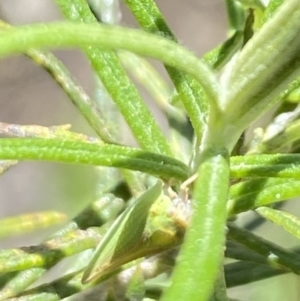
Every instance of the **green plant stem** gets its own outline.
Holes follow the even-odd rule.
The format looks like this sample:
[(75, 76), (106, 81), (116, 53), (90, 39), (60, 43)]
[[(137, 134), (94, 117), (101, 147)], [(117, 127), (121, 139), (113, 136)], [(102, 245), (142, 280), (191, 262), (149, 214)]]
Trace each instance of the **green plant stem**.
[(213, 286), (217, 275), (218, 269), (222, 261), (224, 249), (225, 237), (226, 211), (226, 205), (228, 189), (229, 171), (228, 160), (226, 155), (216, 154), (213, 152), (207, 154), (199, 168), (199, 175), (195, 185), (194, 195), (193, 214), (190, 225), (187, 231), (182, 249), (178, 258), (178, 262), (174, 270), (171, 278), (172, 284), (165, 292), (163, 296), (162, 301), (178, 300), (179, 295), (181, 300), (200, 301), (206, 301), (212, 292)]
[(26, 25), (15, 29), (7, 30), (1, 34), (0, 57), (28, 51), (32, 47), (38, 48), (47, 47), (87, 47), (91, 46), (100, 47), (111, 49), (122, 49), (134, 52), (141, 55), (155, 58), (161, 60), (165, 63), (175, 67), (193, 76), (199, 81), (210, 101), (217, 103), (219, 91), (218, 83), (211, 69), (188, 50), (177, 44), (164, 38), (138, 30), (98, 24), (81, 24), (62, 22), (58, 22), (47, 25), (43, 24)]
[(186, 165), (175, 159), (153, 153), (146, 152), (139, 149), (136, 149), (114, 145), (106, 145), (95, 143), (89, 143), (73, 140), (64, 140), (52, 139), (6, 138), (0, 140), (0, 159), (6, 159), (29, 160), (43, 160), (77, 164), (81, 164), (100, 165), (104, 166), (125, 168), (162, 176), (162, 178), (171, 179), (179, 179), (183, 180), (187, 178), (188, 174), (188, 169)]

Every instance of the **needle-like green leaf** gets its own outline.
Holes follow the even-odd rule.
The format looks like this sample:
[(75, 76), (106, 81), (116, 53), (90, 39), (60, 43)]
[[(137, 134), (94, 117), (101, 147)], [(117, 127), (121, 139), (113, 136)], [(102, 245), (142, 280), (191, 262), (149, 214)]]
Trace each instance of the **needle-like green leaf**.
[(235, 178), (264, 177), (274, 177), (289, 178), (300, 179), (300, 154), (276, 154), (272, 155), (262, 154), (264, 155), (259, 155), (239, 156), (231, 157), (231, 177)]
[[(180, 98), (184, 105), (188, 114), (194, 129), (196, 136), (200, 137), (202, 133), (208, 109), (207, 98), (206, 100), (202, 89), (198, 82), (193, 78), (170, 65), (164, 65), (178, 93), (178, 97)], [(177, 40), (164, 19), (162, 14), (154, 1), (150, 0), (141, 1), (137, 0), (126, 0), (125, 2), (132, 12), (142, 28), (147, 31), (155, 34), (163, 36), (177, 42)]]
[(109, 49), (122, 49), (134, 52), (141, 55), (156, 58), (187, 73), (192, 75), (201, 85), (208, 97), (212, 102), (217, 103), (219, 96), (219, 85), (213, 72), (207, 64), (197, 58), (192, 52), (181, 46), (165, 38), (137, 30), (112, 26), (96, 24), (82, 24), (67, 22), (60, 22), (47, 25), (43, 24), (39, 24), (23, 26), (16, 29), (9, 29), (4, 32), (1, 32), (0, 57), (4, 57), (13, 54), (25, 52), (31, 48), (54, 47), (87, 47), (92, 46), (101, 47)]
[(97, 143), (91, 143), (75, 140), (51, 139), (6, 138), (0, 140), (0, 159), (41, 160), (45, 160), (68, 163), (98, 165), (123, 168), (147, 172), (151, 174), (159, 175), (163, 178), (174, 178), (186, 179), (188, 175), (188, 169), (186, 165), (179, 161), (170, 157), (160, 155), (143, 151), (143, 150), (115, 145), (105, 145)]
[[(239, 261), (225, 265), (225, 276), (226, 280), (227, 288), (235, 287), (236, 286), (248, 284), (253, 282), (283, 274), (288, 272), (288, 270), (271, 267), (267, 265), (257, 264), (252, 262), (244, 261)], [(240, 272), (243, 271), (243, 273)]]
[(230, 190), (230, 198), (227, 204), (227, 208), (229, 216), (249, 210), (254, 209), (260, 206), (268, 205), (273, 203), (296, 197), (300, 195), (299, 187), (300, 181), (293, 179), (267, 178), (262, 178), (241, 182), (233, 185)]
[(282, 93), (288, 86), (290, 82), (296, 79), (300, 74), (300, 42), (299, 38), (300, 30), (300, 2), (297, 0), (286, 0), (276, 11), (273, 17), (265, 23), (262, 27), (247, 43), (235, 60), (229, 73), (222, 81), (222, 86), (224, 90), (224, 94), (220, 106), (226, 111), (226, 115), (231, 121), (223, 128), (223, 134), (227, 138), (234, 139), (234, 145), (238, 138), (245, 129), (252, 122), (264, 113), (270, 106), (275, 104), (280, 101), (278, 94)]
[[(140, 146), (146, 150), (155, 152), (166, 155), (172, 155), (172, 152), (162, 132), (133, 83), (131, 82), (121, 64), (115, 52), (109, 49), (102, 49), (94, 46), (84, 47), (83, 50), (98, 76), (120, 110)], [(90, 10), (87, 1), (83, 0), (55, 0), (65, 17), (74, 23), (92, 23), (97, 24), (97, 20)], [(110, 40), (111, 36), (106, 38)]]
[[(123, 208), (124, 204), (123, 200), (116, 198), (112, 194), (102, 195), (100, 199), (87, 208), (65, 227), (54, 234), (48, 241), (52, 242), (56, 241), (58, 249), (63, 246), (58, 247), (60, 243), (69, 244), (69, 248), (72, 248), (72, 239), (68, 241), (67, 237), (75, 237), (74, 252), (79, 245), (88, 248), (95, 247), (97, 239), (91, 241), (90, 239), (96, 232), (88, 230), (86, 237), (80, 237), (81, 230), (78, 232), (79, 229), (85, 229), (96, 225), (101, 226), (108, 221), (116, 217)], [(9, 274), (2, 274), (0, 278), (0, 282), (2, 285), (0, 293), (0, 300), (6, 300), (21, 293), (26, 289), (47, 271), (51, 267), (58, 263), (60, 256), (54, 257), (47, 263), (47, 267), (34, 267), (20, 272), (15, 275)], [(18, 252), (18, 250), (8, 250), (7, 255)], [(16, 262), (21, 259), (23, 258), (16, 258)], [(30, 250), (34, 252), (34, 247)], [(61, 253), (59, 250), (57, 254)], [(88, 241), (93, 244), (87, 243)], [(106, 224), (105, 226), (102, 228), (106, 228)], [(47, 257), (47, 254), (43, 254)]]
[(300, 257), (296, 252), (288, 250), (284, 248), (262, 238), (249, 231), (238, 227), (233, 224), (229, 224), (228, 227), (229, 230), (227, 235), (229, 239), (233, 240), (239, 243), (244, 245), (258, 253), (265, 256), (273, 266), (280, 268), (286, 268), (298, 275), (300, 274), (300, 265), (299, 261)]
[(53, 211), (45, 211), (43, 212), (30, 213), (12, 217), (10, 217), (0, 220), (0, 238), (9, 237), (26, 233), (52, 226), (58, 224), (62, 224), (67, 221), (67, 215), (59, 212)]
[(267, 207), (261, 207), (256, 209), (256, 213), (257, 212), (262, 216), (278, 225), (282, 227), (287, 231), (299, 239), (300, 239), (300, 221), (299, 217), (284, 211), (271, 208)]
[[(97, 106), (94, 100), (93, 101), (80, 85), (76, 81), (71, 75), (68, 70), (60, 60), (51, 53), (46, 51), (42, 51), (34, 49), (30, 49), (26, 54), (37, 64), (46, 70), (55, 80), (62, 88), (69, 97), (72, 102), (78, 109), (83, 116), (84, 116), (91, 126), (103, 141), (108, 142), (112, 142), (113, 138), (107, 126), (107, 121), (104, 115)], [(8, 29), (12, 27), (0, 19), (0, 29)]]

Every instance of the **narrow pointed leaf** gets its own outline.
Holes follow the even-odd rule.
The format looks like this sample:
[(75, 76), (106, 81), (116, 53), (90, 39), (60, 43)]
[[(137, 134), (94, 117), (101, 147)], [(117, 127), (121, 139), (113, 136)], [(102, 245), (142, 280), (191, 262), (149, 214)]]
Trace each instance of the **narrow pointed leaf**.
[(95, 247), (95, 246), (100, 239), (99, 231), (89, 229), (87, 232), (80, 230), (71, 232), (64, 236), (51, 239), (39, 246), (27, 247), (16, 249), (8, 249), (0, 251), (0, 273), (5, 273), (24, 270), (36, 267), (43, 267), (50, 266), (56, 263), (60, 260), (64, 258), (81, 252), (87, 249)]
[(162, 176), (168, 178), (178, 178), (185, 179), (188, 174), (188, 168), (181, 162), (175, 159), (153, 153), (149, 153), (138, 149), (113, 145), (106, 145), (95, 143), (90, 143), (74, 140), (47, 139), (11, 138), (0, 139), (0, 159), (38, 160), (43, 160), (60, 162), (78, 164), (100, 165), (104, 166), (125, 168)]
[(277, 10), (274, 15), (248, 42), (242, 50), (234, 64), (229, 75), (223, 82), (223, 87), (227, 89), (222, 105), (230, 119), (234, 123), (234, 127), (229, 127), (224, 129), (229, 137), (230, 134), (226, 131), (231, 131), (234, 137), (238, 128), (239, 133), (235, 136), (239, 136), (245, 128), (262, 114), (271, 106), (280, 100), (277, 96), (287, 88), (289, 83), (296, 79), (300, 74), (300, 42), (298, 38), (300, 31), (300, 2), (297, 0), (286, 0)]
[[(69, 236), (76, 236), (76, 230), (83, 229), (94, 226), (101, 226), (106, 222), (116, 217), (120, 211), (123, 208), (124, 202), (116, 198), (112, 195), (104, 195), (102, 198), (91, 205), (82, 212), (72, 221), (65, 227), (54, 234), (50, 239), (62, 241)], [(40, 277), (51, 267), (55, 265), (60, 259), (59, 257), (47, 264), (47, 268), (43, 267), (37, 267), (28, 269), (20, 272), (15, 275), (8, 274), (1, 276), (0, 283), (5, 284), (0, 291), (0, 300), (5, 300), (21, 293), (37, 280)], [(94, 231), (89, 233), (93, 235)], [(76, 264), (79, 262), (78, 258)], [(96, 239), (94, 246), (96, 245)], [(11, 251), (7, 252), (11, 254)], [(72, 268), (74, 268), (73, 264)]]
[(267, 205), (299, 196), (300, 192), (299, 188), (300, 182), (299, 180), (289, 179), (267, 178), (263, 179), (259, 179), (251, 180), (239, 183), (232, 186), (230, 192), (230, 198), (227, 204), (227, 208), (229, 216), (233, 216), (236, 214), (250, 210), (262, 206)]
[(246, 246), (247, 247), (264, 256), (269, 260), (270, 264), (276, 267), (281, 268), (285, 268), (299, 275), (300, 273), (300, 255), (295, 252), (286, 249), (262, 238), (247, 230), (239, 228), (232, 224), (229, 224), (228, 227), (229, 230), (227, 234), (228, 238)]
[(278, 8), (285, 0), (270, 0), (264, 12), (263, 19), (262, 21), (265, 22), (272, 17), (274, 13)]
[[(75, 79), (71, 75), (67, 69), (59, 59), (55, 57), (52, 53), (46, 51), (42, 51), (34, 49), (30, 49), (27, 53), (27, 56), (31, 58), (34, 62), (43, 67), (55, 80), (63, 89), (67, 94), (70, 98), (73, 103), (79, 110), (102, 140), (106, 142), (110, 142), (113, 141), (111, 134), (107, 127), (107, 122), (104, 116), (94, 102), (83, 89), (82, 87), (77, 84)], [(0, 19), (0, 28), (7, 29), (12, 27)]]
[(69, 124), (54, 126), (46, 127), (38, 125), (25, 125), (15, 124), (0, 122), (0, 134), (11, 137), (29, 138), (44, 138), (46, 139), (57, 138), (75, 140), (89, 142), (96, 142), (100, 143), (101, 141), (96, 138), (87, 136), (83, 134), (72, 132), (70, 131), (71, 125)]
[(95, 102), (76, 81), (71, 75), (67, 69), (60, 60), (59, 60), (51, 53), (46, 51), (30, 50), (26, 54), (41, 66), (47, 70), (50, 74), (62, 88), (64, 92), (68, 95), (72, 103), (74, 104), (81, 114), (87, 121), (93, 129), (96, 132), (100, 139), (107, 143), (115, 142), (113, 135), (113, 133), (110, 129), (110, 123), (104, 115), (104, 113)]
[(219, 86), (214, 73), (205, 63), (197, 58), (192, 52), (181, 46), (165, 38), (137, 30), (112, 26), (96, 24), (81, 24), (66, 22), (58, 22), (47, 25), (43, 24), (26, 25), (15, 29), (9, 29), (1, 34), (0, 57), (11, 55), (28, 51), (30, 48), (55, 47), (87, 47), (91, 46), (100, 47), (111, 49), (124, 49), (145, 56), (156, 58), (187, 73), (192, 75), (200, 83), (208, 97), (210, 99), (216, 103), (219, 92)]
[[(178, 98), (180, 98), (185, 107), (197, 136), (201, 136), (205, 122), (205, 120), (208, 110), (207, 100), (205, 98), (201, 86), (191, 77), (170, 65), (164, 65), (178, 93)], [(138, 1), (140, 0), (127, 0), (125, 1), (142, 28), (149, 32), (166, 37), (176, 42), (178, 41), (168, 26), (155, 2), (152, 0)]]
[(151, 95), (157, 103), (160, 108), (169, 116), (179, 121), (185, 121), (186, 117), (183, 111), (177, 108), (169, 103), (171, 97), (173, 92), (170, 85), (166, 81), (160, 73), (151, 65), (149, 61), (141, 57), (127, 51), (118, 51), (118, 56), (121, 60), (123, 65), (129, 70), (139, 83), (143, 85)]
[(11, 301), (46, 301), (44, 300), (51, 301), (59, 301), (65, 298), (72, 296), (81, 292), (91, 287), (90, 285), (83, 285), (80, 280), (83, 273), (74, 272), (76, 273), (69, 274), (50, 283), (44, 284), (32, 289), (28, 290), (14, 298), (8, 299)]
[(15, 235), (19, 235), (35, 231), (44, 228), (50, 227), (54, 225), (61, 224), (65, 223), (68, 219), (67, 215), (59, 212), (53, 211), (47, 211), (43, 212), (30, 213), (12, 217), (5, 218), (0, 220), (0, 239), (7, 237), (11, 237)]
[[(138, 143), (146, 150), (152, 151), (166, 155), (172, 155), (172, 152), (164, 136), (154, 118), (151, 114), (145, 103), (142, 99), (138, 91), (128, 77), (119, 60), (115, 51), (101, 49), (98, 47), (84, 47), (84, 51), (92, 66), (121, 112), (132, 131)], [(97, 20), (90, 10), (88, 3), (84, 0), (55, 0), (65, 17), (73, 22), (83, 23), (92, 23), (97, 24)]]
[[(288, 273), (286, 270), (282, 269), (274, 268), (266, 265), (256, 264), (251, 262), (241, 261), (225, 265), (225, 276), (227, 287), (230, 288), (251, 283), (265, 279), (283, 274)], [(240, 272), (243, 271), (243, 273)]]
[(287, 212), (280, 210), (273, 209), (268, 207), (261, 207), (256, 209), (256, 210), (260, 215), (278, 225), (282, 227), (291, 234), (296, 237), (300, 239), (300, 221), (299, 217), (296, 216)]
[(218, 71), (226, 65), (230, 60), (235, 53), (242, 47), (243, 39), (243, 32), (241, 31), (236, 31), (231, 37), (217, 47), (211, 51), (205, 54), (203, 58), (213, 69)]
[(263, 142), (253, 149), (251, 149), (251, 153), (282, 153), (287, 147), (287, 149), (291, 148), (293, 142), (294, 142), (300, 139), (300, 121), (296, 120), (290, 124), (275, 136)]
[(273, 155), (257, 155), (241, 156), (231, 157), (231, 177), (235, 178), (264, 177), (274, 177), (289, 178), (300, 179), (300, 154), (275, 154)]
[[(40, 277), (45, 273), (47, 272), (47, 268), (42, 268), (36, 267), (38, 268), (32, 268), (28, 270), (22, 271), (16, 274), (12, 279), (7, 279), (13, 275), (9, 274), (5, 274), (3, 277), (2, 275), (0, 279), (2, 286), (0, 292), (0, 300), (3, 301), (16, 296), (17, 295), (21, 293), (27, 288), (31, 285)], [(5, 276), (8, 277), (5, 280)]]
[(267, 258), (260, 254), (248, 248), (243, 245), (233, 241), (228, 240), (226, 243), (225, 257), (237, 260), (244, 261), (253, 262), (253, 263), (269, 265), (268, 260)]

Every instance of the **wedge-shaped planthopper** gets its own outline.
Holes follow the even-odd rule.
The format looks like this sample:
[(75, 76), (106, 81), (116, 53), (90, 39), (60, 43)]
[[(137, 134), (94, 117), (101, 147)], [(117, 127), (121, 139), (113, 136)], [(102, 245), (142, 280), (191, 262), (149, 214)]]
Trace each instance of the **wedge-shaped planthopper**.
[(96, 249), (93, 257), (91, 261), (88, 265), (83, 275), (82, 283), (87, 283), (95, 280), (100, 281), (108, 275), (115, 272), (121, 266), (139, 257), (137, 254), (140, 246), (144, 240), (143, 235), (149, 211), (153, 203), (163, 197), (163, 185), (161, 181), (158, 181), (157, 183), (144, 193), (118, 217), (106, 233)]

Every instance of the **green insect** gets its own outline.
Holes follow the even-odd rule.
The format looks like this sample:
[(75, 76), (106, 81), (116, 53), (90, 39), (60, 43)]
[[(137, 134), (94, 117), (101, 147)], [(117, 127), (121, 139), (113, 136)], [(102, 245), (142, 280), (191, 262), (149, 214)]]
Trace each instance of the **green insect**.
[(85, 271), (82, 279), (82, 283), (87, 283), (96, 280), (102, 279), (109, 274), (115, 272), (120, 266), (137, 258), (137, 252), (143, 240), (143, 235), (147, 220), (149, 210), (153, 203), (163, 197), (163, 184), (159, 180), (156, 184), (143, 194), (117, 218), (111, 227), (106, 233), (96, 249), (93, 257), (91, 261), (88, 265)]

